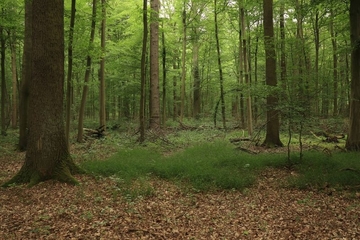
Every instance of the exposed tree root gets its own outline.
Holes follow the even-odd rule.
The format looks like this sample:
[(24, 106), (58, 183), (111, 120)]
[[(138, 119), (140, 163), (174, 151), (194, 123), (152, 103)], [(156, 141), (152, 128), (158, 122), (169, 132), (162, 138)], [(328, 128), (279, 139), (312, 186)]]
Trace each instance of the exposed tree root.
[(26, 186), (31, 187), (43, 181), (53, 179), (57, 181), (76, 185), (80, 183), (72, 176), (75, 174), (81, 174), (86, 172), (70, 160), (66, 160), (61, 162), (60, 162), (58, 166), (51, 172), (45, 173), (45, 174), (38, 170), (32, 167), (25, 163), (16, 175), (8, 181), (1, 185), (1, 187), (8, 187), (12, 185), (23, 184), (29, 184)]

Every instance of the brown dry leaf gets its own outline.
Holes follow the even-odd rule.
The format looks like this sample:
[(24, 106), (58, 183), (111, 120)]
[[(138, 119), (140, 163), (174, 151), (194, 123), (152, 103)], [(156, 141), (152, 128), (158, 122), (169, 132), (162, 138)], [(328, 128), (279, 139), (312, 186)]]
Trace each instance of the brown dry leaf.
[[(78, 187), (52, 181), (47, 181), (29, 189), (23, 186), (0, 189), (0, 239), (310, 239), (360, 239), (360, 204), (358, 194), (352, 195), (342, 192), (335, 192), (330, 196), (325, 193), (281, 188), (279, 183), (291, 173), (270, 169), (263, 172), (256, 185), (244, 193), (236, 191), (222, 191), (206, 193), (183, 192), (177, 185), (159, 180), (152, 180), (151, 184), (154, 189), (154, 195), (129, 202), (116, 193), (116, 182), (109, 178), (94, 179), (90, 176), (76, 176), (82, 184)], [(7, 161), (0, 158), (0, 180), (4, 181), (12, 176), (21, 166), (20, 153), (17, 160)]]

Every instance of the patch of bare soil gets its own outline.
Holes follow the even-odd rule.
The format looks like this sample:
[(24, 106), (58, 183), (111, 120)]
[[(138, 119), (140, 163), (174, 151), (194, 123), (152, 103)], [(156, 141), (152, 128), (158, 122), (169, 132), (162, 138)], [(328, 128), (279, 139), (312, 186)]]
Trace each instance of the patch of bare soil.
[[(156, 179), (151, 182), (154, 192), (151, 196), (133, 201), (126, 200), (121, 194), (115, 181), (110, 178), (96, 178), (83, 175), (77, 177), (81, 185), (73, 186), (51, 181), (44, 182), (29, 189), (23, 186), (0, 189), (0, 239), (309, 239), (360, 239), (360, 199), (358, 195), (344, 192), (333, 192), (301, 191), (282, 187), (282, 182), (290, 173), (285, 171), (269, 169), (263, 172), (255, 186), (242, 192), (234, 191), (222, 191), (207, 193), (197, 193), (193, 191), (186, 191), (178, 185)], [(21, 161), (17, 160), (8, 161), (4, 158), (0, 158), (0, 183), (10, 178), (21, 166)]]

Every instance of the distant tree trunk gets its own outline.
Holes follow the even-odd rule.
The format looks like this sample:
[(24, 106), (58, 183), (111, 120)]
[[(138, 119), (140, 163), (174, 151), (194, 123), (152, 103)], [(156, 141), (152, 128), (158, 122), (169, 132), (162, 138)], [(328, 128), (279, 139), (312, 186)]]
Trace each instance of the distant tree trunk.
[[(178, 104), (177, 87), (178, 76), (179, 77), (177, 74), (174, 74), (173, 79), (173, 120), (175, 121), (177, 118), (179, 114), (178, 113)], [(178, 62), (176, 57), (173, 57), (173, 70), (176, 72), (179, 68)]]
[(201, 79), (200, 81), (199, 61), (199, 41), (198, 30), (196, 26), (194, 27), (193, 38), (193, 59), (192, 63), (193, 71), (192, 69), (193, 75), (193, 114), (194, 118), (198, 119), (200, 118), (201, 104), (200, 87)]
[(99, 113), (100, 121), (100, 126), (104, 126), (104, 129), (106, 129), (106, 107), (105, 98), (106, 100), (105, 91), (105, 57), (106, 51), (105, 47), (106, 41), (106, 0), (101, 0), (102, 19), (101, 24), (101, 48), (102, 54), (100, 58), (99, 78), (100, 84), (99, 94), (100, 96), (100, 115)]
[[(277, 86), (276, 69), (276, 59), (274, 39), (273, 20), (273, 0), (263, 0), (264, 20), (264, 41), (265, 45), (266, 67), (266, 84), (271, 88)], [(280, 140), (279, 132), (280, 128), (279, 119), (279, 111), (277, 110), (278, 98), (274, 93), (270, 93), (267, 99), (267, 115), (266, 136), (263, 145), (267, 147), (279, 147), (284, 145)]]
[(180, 122), (184, 121), (183, 120), (185, 109), (185, 98), (186, 94), (185, 90), (186, 74), (186, 54), (187, 34), (187, 27), (186, 18), (185, 1), (184, 4), (184, 8), (182, 14), (182, 28), (183, 32), (182, 39), (182, 57), (181, 61), (182, 65), (181, 74), (181, 86), (180, 101), (181, 99), (180, 108)]
[(147, 0), (143, 0), (143, 39), (142, 44), (141, 65), (141, 83), (140, 104), (140, 110), (139, 114), (140, 126), (140, 135), (139, 142), (141, 143), (145, 141), (145, 116), (146, 86), (146, 66), (147, 44), (148, 28), (147, 17)]
[[(239, 28), (239, 34), (238, 39), (239, 43), (238, 50), (238, 67), (239, 71), (238, 76), (238, 85), (241, 86), (244, 82), (244, 61), (243, 40), (243, 25), (242, 20), (243, 22), (241, 11), (242, 6), (243, 2), (242, 0), (239, 0), (239, 12), (238, 16)], [(240, 124), (241, 128), (245, 128), (245, 112), (244, 95), (242, 91), (241, 90), (239, 96), (240, 112), (240, 117), (239, 115)]]
[[(248, 51), (247, 46), (246, 24), (245, 17), (245, 13), (243, 5), (240, 9), (241, 20), (242, 26), (243, 40), (242, 38), (243, 45), (242, 43), (243, 50), (242, 48), (243, 54), (243, 58), (245, 83), (250, 89), (250, 80), (248, 68), (249, 64), (247, 51)], [(247, 116), (247, 127), (249, 136), (251, 136), (253, 131), (252, 116), (252, 103), (250, 94), (250, 90), (247, 97), (246, 96)]]
[(32, 12), (31, 1), (25, 1), (25, 33), (24, 44), (23, 57), (22, 80), (20, 86), (20, 92), (19, 115), (19, 150), (22, 151), (26, 150), (27, 146), (28, 130), (27, 124), (28, 120), (28, 107), (29, 89), (29, 85), (31, 81), (32, 71), (32, 64), (31, 66), (32, 58)]
[(167, 79), (166, 58), (166, 53), (165, 36), (165, 32), (162, 24), (163, 31), (162, 32), (162, 74), (163, 79), (162, 86), (162, 124), (165, 125), (167, 116), (166, 115), (166, 101), (167, 93), (166, 89)]
[(360, 87), (360, 27), (359, 23), (360, 19), (360, 4), (358, 0), (350, 0), (350, 32), (352, 49), (351, 54), (351, 90), (350, 113), (350, 125), (349, 132), (345, 147), (347, 150), (354, 151), (360, 151)]
[(314, 32), (315, 52), (315, 61), (314, 65), (315, 71), (315, 115), (318, 116), (320, 112), (319, 109), (319, 93), (318, 95), (319, 89), (319, 60), (320, 40), (320, 35), (319, 16), (319, 11), (316, 7), (315, 21), (314, 26)]
[(1, 135), (6, 135), (6, 118), (5, 113), (6, 115), (5, 108), (5, 104), (7, 92), (6, 93), (6, 88), (5, 69), (6, 45), (5, 36), (5, 32), (2, 26), (0, 26), (0, 56), (1, 60), (0, 60), (1, 80)]
[(66, 102), (66, 122), (65, 131), (66, 139), (68, 146), (69, 149), (70, 147), (70, 135), (71, 113), (71, 107), (73, 103), (72, 95), (73, 89), (72, 82), (72, 78), (73, 56), (73, 37), (75, 21), (76, 5), (76, 0), (72, 0), (71, 7), (71, 11), (70, 24), (69, 33), (68, 54), (68, 61), (67, 78), (66, 85), (67, 83)]
[[(77, 141), (79, 142), (83, 142), (83, 124), (85, 111), (87, 94), (88, 92), (88, 86), (87, 84), (89, 81), (90, 76), (92, 59), (90, 55), (90, 53), (88, 53), (86, 67), (84, 83), (82, 96), (80, 108), (79, 112), (78, 131)], [(97, 0), (93, 0), (92, 11), (92, 15), (91, 28), (89, 44), (89, 52), (94, 42), (95, 31), (96, 21), (96, 6)]]
[(150, 128), (157, 130), (160, 128), (160, 105), (159, 82), (159, 12), (160, 4), (159, 0), (150, 0), (151, 10), (150, 19), (151, 17), (150, 30), (150, 102), (151, 100), (150, 107)]
[(331, 11), (330, 30), (331, 39), (332, 43), (333, 53), (333, 116), (337, 116), (338, 114), (338, 60), (337, 45), (337, 41), (336, 39), (337, 35), (335, 31), (334, 30), (334, 14), (332, 9)]
[(217, 59), (219, 72), (220, 90), (221, 110), (222, 118), (223, 128), (226, 129), (226, 125), (225, 106), (224, 91), (224, 87), (223, 80), (224, 82), (223, 75), (221, 61), (221, 55), (219, 38), (218, 27), (218, 15), (217, 10), (218, 12), (217, 5), (217, 0), (214, 0), (214, 13), (215, 33), (216, 44), (217, 54)]
[(4, 186), (14, 183), (27, 183), (31, 186), (45, 180), (54, 179), (65, 182), (74, 183), (78, 183), (71, 175), (81, 171), (74, 163), (68, 151), (65, 135), (63, 119), (64, 55), (64, 26), (63, 22), (64, 10), (64, 6), (63, 1), (57, 1), (39, 0), (37, 1), (32, 1), (33, 20), (32, 29), (33, 34), (32, 43), (33, 50), (32, 59), (32, 79), (29, 85), (29, 108), (35, 111), (29, 111), (28, 125), (29, 127), (28, 146), (24, 164), (18, 173), (11, 180), (4, 184)]
[(17, 114), (18, 107), (17, 98), (18, 100), (17, 91), (17, 71), (16, 56), (16, 52), (15, 31), (9, 31), (9, 35), (11, 52), (11, 60), (12, 80), (12, 115), (11, 119), (12, 127), (13, 129), (17, 128), (17, 123), (18, 119)]

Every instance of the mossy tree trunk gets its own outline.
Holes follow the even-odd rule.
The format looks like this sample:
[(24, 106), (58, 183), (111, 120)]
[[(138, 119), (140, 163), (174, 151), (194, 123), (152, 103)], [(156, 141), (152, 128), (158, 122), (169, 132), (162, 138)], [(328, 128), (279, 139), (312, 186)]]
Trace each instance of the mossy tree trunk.
[(28, 114), (28, 139), (27, 150), (24, 164), (18, 173), (11, 180), (4, 184), (6, 186), (13, 183), (30, 183), (30, 187), (38, 182), (50, 179), (55, 179), (65, 182), (74, 183), (78, 182), (71, 175), (80, 171), (73, 161), (68, 151), (63, 120), (64, 54), (64, 26), (63, 22), (64, 10), (64, 3), (60, 0), (51, 1), (43, 0), (39, 0), (31, 2), (32, 14), (32, 47), (33, 47), (31, 64), (32, 68), (32, 77), (29, 83), (29, 109), (31, 109)]

